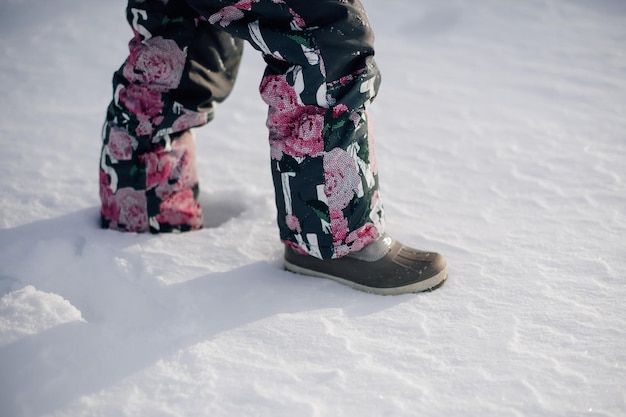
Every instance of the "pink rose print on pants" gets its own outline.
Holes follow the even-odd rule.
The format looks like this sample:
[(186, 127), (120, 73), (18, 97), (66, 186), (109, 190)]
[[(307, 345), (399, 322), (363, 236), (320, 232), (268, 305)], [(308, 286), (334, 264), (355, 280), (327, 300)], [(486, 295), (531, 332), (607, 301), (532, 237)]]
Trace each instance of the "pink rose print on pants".
[(347, 236), (346, 241), (350, 246), (350, 252), (358, 251), (362, 249), (367, 245), (380, 237), (380, 233), (373, 223), (368, 223), (360, 228), (352, 232)]
[[(151, 164), (151, 167), (146, 166), (147, 172), (147, 176), (151, 176), (152, 168), (156, 169), (155, 175), (153, 180), (159, 179), (159, 182), (148, 182), (152, 186), (156, 185), (156, 194), (160, 199), (164, 200), (174, 193), (194, 187), (198, 182), (196, 159), (195, 137), (191, 131), (187, 131), (171, 142), (171, 150), (168, 152), (162, 150), (156, 154), (155, 159), (159, 161), (165, 161), (160, 164)], [(159, 166), (163, 168), (159, 171)]]
[(203, 125), (207, 123), (207, 119), (208, 117), (207, 113), (188, 111), (189, 110), (184, 110), (183, 114), (178, 117), (172, 124), (172, 132), (181, 132), (189, 129), (195, 127)]
[(152, 90), (166, 91), (177, 87), (180, 83), (185, 65), (186, 55), (184, 51), (180, 49), (175, 41), (158, 36), (142, 42), (138, 34), (136, 34), (135, 38), (129, 43), (130, 55), (123, 69), (123, 73), (126, 79), (132, 83), (140, 83), (149, 85)]
[(340, 245), (346, 237), (348, 233), (348, 220), (344, 216), (342, 210), (330, 208), (330, 215), (331, 231), (333, 239), (333, 244), (336, 246)]
[(351, 252), (358, 251), (379, 237), (380, 233), (373, 223), (369, 222), (356, 230), (350, 232), (348, 219), (343, 211), (357, 195), (357, 191), (361, 188), (362, 182), (356, 162), (347, 152), (339, 148), (335, 148), (326, 154), (323, 161), (325, 174), (325, 186), (324, 190), (328, 201), (333, 244), (335, 248), (334, 256), (341, 257)]
[(293, 157), (320, 156), (324, 150), (324, 143), (322, 134), (324, 126), (324, 110), (311, 106), (306, 107), (300, 107), (297, 111), (288, 113), (280, 113), (270, 110), (267, 125), (270, 132), (270, 136), (271, 158), (277, 160), (281, 160), (283, 153)]
[(212, 24), (219, 22), (220, 26), (225, 27), (229, 26), (232, 22), (240, 19), (244, 17), (244, 14), (242, 10), (251, 10), (253, 3), (258, 3), (259, 0), (241, 0), (233, 5), (224, 7), (218, 12), (214, 14), (209, 17), (208, 21)]
[(284, 76), (274, 75), (269, 75), (263, 79), (260, 88), (261, 96), (263, 100), (270, 108), (274, 108), (281, 113), (293, 111), (296, 107), (300, 106), (297, 95), (293, 87), (289, 85)]
[[(167, 149), (160, 145), (151, 152), (132, 157), (138, 163), (134, 169), (127, 163), (113, 165), (119, 168), (115, 173), (112, 168), (100, 170), (100, 179), (101, 217), (105, 227), (121, 230), (140, 232), (149, 231), (195, 230), (202, 227), (202, 216), (201, 207), (195, 199), (197, 191), (198, 181), (195, 160), (195, 138), (192, 131), (188, 130), (172, 138), (171, 145)], [(116, 190), (110, 185), (110, 178), (107, 172), (111, 172), (120, 188)], [(127, 143), (122, 130), (118, 129), (119, 137), (114, 142)], [(109, 132), (109, 140), (111, 140), (113, 128)], [(155, 213), (150, 215), (155, 217), (148, 218), (148, 213)]]
[(351, 252), (359, 251), (367, 245), (377, 239), (380, 235), (379, 231), (373, 223), (368, 223), (356, 230), (348, 234), (348, 220), (344, 217), (342, 212), (338, 210), (331, 210), (331, 228), (333, 240), (333, 244), (335, 247), (335, 256), (340, 257), (344, 256)]
[(139, 232), (143, 232), (148, 230), (148, 220), (146, 207), (147, 203), (145, 192), (142, 190), (137, 190), (130, 188), (123, 188), (118, 190), (113, 197), (119, 210), (118, 221), (118, 225), (125, 225), (124, 230)]
[(110, 155), (117, 160), (129, 160), (132, 158), (133, 150), (138, 146), (137, 140), (133, 137), (125, 130), (116, 126), (112, 126), (109, 133), (108, 142), (108, 147)]
[(161, 93), (142, 85), (132, 84), (120, 91), (119, 95), (120, 101), (128, 110), (134, 114), (152, 117), (159, 115), (161, 113), (164, 104), (161, 99)]
[(296, 92), (287, 82), (283, 76), (268, 76), (263, 81), (260, 89), (262, 98), (269, 106), (267, 125), (269, 132), (272, 159), (281, 160), (283, 153), (293, 157), (320, 156), (324, 150), (323, 130), (325, 109), (310, 105), (306, 106), (299, 104)]
[(159, 124), (164, 119), (160, 115), (164, 106), (161, 95), (158, 91), (154, 91), (143, 85), (131, 84), (119, 92), (119, 100), (128, 110), (135, 115), (139, 123), (135, 133), (139, 136), (150, 135), (154, 129), (154, 126)]
[(178, 159), (175, 154), (171, 153), (160, 148), (158, 150), (141, 155), (140, 159), (144, 161), (146, 168), (146, 189), (150, 189), (162, 183), (167, 181), (172, 171), (172, 170)]
[(340, 257), (346, 255), (349, 251), (348, 247), (343, 243), (349, 231), (348, 226), (348, 220), (343, 213), (343, 209), (346, 208), (355, 196), (355, 192), (359, 187), (361, 183), (358, 168), (354, 160), (347, 152), (340, 148), (334, 148), (324, 156), (323, 162), (324, 170), (325, 184), (324, 191), (328, 201), (331, 227), (332, 240), (335, 247), (335, 256)]
[(335, 148), (323, 156), (325, 184), (324, 191), (328, 201), (330, 209), (344, 210), (355, 196), (355, 192), (361, 187), (361, 179), (357, 165), (354, 159), (344, 150), (339, 148)]
[(138, 34), (129, 44), (130, 54), (122, 70), (124, 76), (131, 84), (120, 90), (119, 95), (120, 102), (137, 118), (138, 124), (134, 133), (140, 136), (151, 135), (154, 130), (163, 120), (162, 114), (164, 105), (162, 94), (177, 87), (180, 83), (185, 66), (186, 58), (186, 53), (180, 49), (175, 41), (158, 36), (142, 42)]
[(185, 225), (189, 225), (192, 230), (202, 228), (202, 214), (201, 207), (194, 198), (192, 190), (187, 189), (176, 193), (166, 200), (161, 203), (160, 208), (160, 212), (155, 219), (160, 223), (166, 223), (173, 226)]
[(301, 233), (302, 231), (301, 226), (299, 220), (296, 216), (292, 215), (287, 215), (286, 217), (286, 221), (287, 227), (291, 230), (298, 232), (296, 233)]
[(100, 198), (102, 203), (101, 208), (101, 215), (113, 222), (117, 222), (119, 214), (119, 209), (115, 200), (113, 191), (111, 188), (107, 174), (104, 171), (100, 170), (99, 177), (99, 186)]

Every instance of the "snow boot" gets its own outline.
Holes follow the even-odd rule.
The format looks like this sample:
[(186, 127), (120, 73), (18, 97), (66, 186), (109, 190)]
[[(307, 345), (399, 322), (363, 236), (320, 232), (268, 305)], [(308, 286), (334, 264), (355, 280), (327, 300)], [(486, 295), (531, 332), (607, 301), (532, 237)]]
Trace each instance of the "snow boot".
[(327, 278), (366, 292), (384, 295), (396, 295), (431, 290), (443, 284), (447, 276), (447, 266), (443, 256), (437, 253), (420, 251), (406, 246), (391, 237), (385, 235), (375, 241), (359, 251), (350, 253), (341, 258), (324, 260), (305, 254), (300, 254), (290, 246), (286, 246), (284, 258), (285, 268), (292, 272), (316, 277)]

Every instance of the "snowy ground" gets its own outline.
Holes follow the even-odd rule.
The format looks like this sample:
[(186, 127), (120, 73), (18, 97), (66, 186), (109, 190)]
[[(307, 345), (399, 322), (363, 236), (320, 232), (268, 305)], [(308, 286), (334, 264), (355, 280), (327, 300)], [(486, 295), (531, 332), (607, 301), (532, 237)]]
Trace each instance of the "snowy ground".
[(383, 90), (372, 109), (390, 233), (407, 243), (443, 252), (451, 269), (447, 285), (432, 293), (391, 297), (367, 295), (328, 281), (296, 276), (281, 269), (281, 245), (277, 238), (264, 123), (265, 109), (256, 91), (263, 63), (250, 47), (233, 97), (219, 109), (217, 121), (197, 132), (200, 173), (207, 228), (196, 233), (158, 236), (125, 234), (98, 229), (97, 168), (101, 125), (109, 98), (111, 72), (124, 60), (129, 31), (123, 18), (123, 0), (1, 0), (0, 5), (0, 353), (0, 415), (8, 417), (57, 416), (626, 416), (626, 6), (623, 0), (365, 0), (378, 38), (378, 60), (384, 74)]

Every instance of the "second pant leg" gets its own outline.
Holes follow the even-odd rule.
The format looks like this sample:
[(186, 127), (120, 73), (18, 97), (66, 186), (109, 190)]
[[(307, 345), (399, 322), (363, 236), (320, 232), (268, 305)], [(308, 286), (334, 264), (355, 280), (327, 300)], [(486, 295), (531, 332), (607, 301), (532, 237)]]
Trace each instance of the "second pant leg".
[(199, 190), (196, 169), (195, 142), (191, 128), (203, 125), (213, 117), (213, 103), (224, 100), (232, 90), (242, 53), (242, 42), (198, 19), (197, 13), (181, 0), (171, 0), (166, 4), (159, 0), (131, 1), (127, 4), (127, 17), (135, 35), (129, 44), (129, 57), (113, 77), (113, 100), (109, 106), (103, 132), (103, 144), (100, 161), (100, 186), (102, 226), (126, 231), (143, 231), (160, 232), (193, 230), (202, 227), (202, 214), (197, 199)]
[(339, 257), (358, 250), (383, 234), (384, 216), (378, 189), (377, 167), (366, 107), (375, 96), (380, 80), (380, 74), (374, 61), (373, 34), (360, 2), (355, 0), (251, 0), (233, 1), (187, 0), (207, 21), (249, 42), (262, 53), (268, 65), (260, 88), (262, 97), (269, 107), (267, 123), (271, 149), (271, 166), (276, 194), (277, 216), (281, 239), (298, 250), (323, 259)]

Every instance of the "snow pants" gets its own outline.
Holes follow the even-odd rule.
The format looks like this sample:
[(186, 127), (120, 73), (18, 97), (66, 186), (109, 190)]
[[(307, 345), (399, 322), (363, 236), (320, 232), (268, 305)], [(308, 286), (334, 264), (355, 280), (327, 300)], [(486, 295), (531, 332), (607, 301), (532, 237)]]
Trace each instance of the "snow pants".
[(103, 144), (100, 161), (101, 227), (129, 231), (158, 233), (202, 228), (202, 212), (197, 200), (199, 190), (196, 167), (195, 141), (192, 129), (207, 124), (213, 117), (214, 105), (227, 98), (235, 82), (245, 40), (261, 53), (267, 65), (260, 86), (260, 93), (268, 108), (267, 127), (269, 131), (271, 172), (275, 188), (277, 219), (281, 240), (301, 252), (323, 259), (337, 258), (362, 248), (383, 234), (384, 216), (378, 189), (377, 168), (366, 108), (376, 94), (381, 77), (374, 60), (373, 34), (362, 6), (357, 0), (129, 0), (126, 16), (135, 34), (129, 44), (129, 56), (113, 77), (113, 98), (109, 106), (103, 130)]

